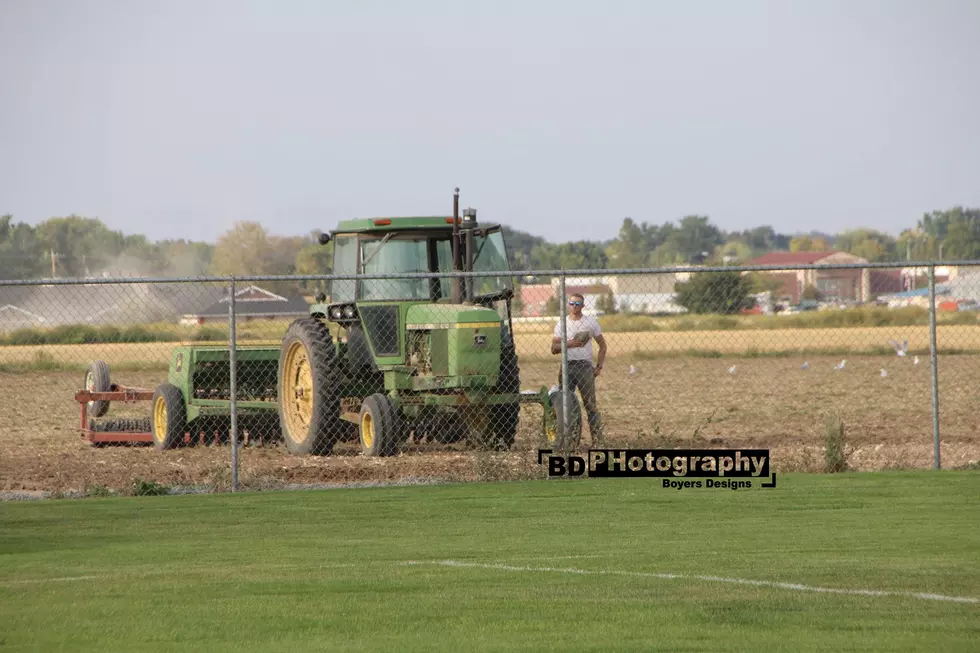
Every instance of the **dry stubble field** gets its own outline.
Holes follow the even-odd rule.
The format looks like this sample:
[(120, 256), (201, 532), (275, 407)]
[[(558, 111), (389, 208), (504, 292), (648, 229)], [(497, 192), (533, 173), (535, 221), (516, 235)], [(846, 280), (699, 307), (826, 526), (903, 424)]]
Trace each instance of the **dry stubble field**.
[[(841, 356), (694, 356), (656, 357), (657, 353), (728, 349), (765, 351), (798, 342), (800, 348), (879, 347), (890, 337), (909, 338), (911, 348), (918, 349), (921, 329), (868, 330), (837, 329), (821, 337), (814, 331), (708, 332), (608, 334), (611, 353), (597, 387), (610, 445), (659, 446), (757, 447), (771, 449), (776, 471), (796, 469), (819, 470), (823, 459), (823, 421), (833, 410), (841, 413), (851, 449), (850, 463), (856, 469), (924, 468), (932, 466), (932, 402), (928, 358), (914, 366), (912, 356), (848, 355), (844, 370), (833, 369)], [(78, 436), (78, 407), (72, 397), (83, 381), (81, 372), (49, 371), (0, 374), (0, 490), (82, 491), (93, 484), (124, 490), (137, 478), (173, 485), (203, 485), (223, 489), (230, 482), (230, 448), (196, 447), (161, 453), (148, 446), (93, 447)], [(332, 483), (418, 479), (473, 479), (540, 475), (534, 460), (540, 426), (541, 408), (525, 407), (517, 445), (510, 454), (476, 456), (446, 447), (414, 447), (391, 459), (362, 459), (354, 446), (341, 446), (331, 458), (294, 458), (278, 447), (248, 447), (241, 452), (240, 480), (245, 487), (269, 487), (295, 483)], [(955, 467), (980, 460), (980, 384), (975, 383), (980, 355), (941, 355), (939, 367), (943, 467)], [(102, 357), (111, 363), (165, 361), (170, 344), (44, 347), (75, 364)], [(548, 357), (536, 336), (518, 339), (523, 388), (551, 387), (557, 380), (558, 357)], [(114, 382), (152, 388), (166, 376), (162, 371), (113, 372)], [(147, 416), (145, 407), (112, 407), (109, 417)], [(960, 331), (957, 344), (949, 344), (953, 331), (943, 338), (946, 347), (973, 346), (971, 334)], [(630, 364), (639, 370), (630, 376)]]
[[(693, 351), (732, 354), (751, 352), (761, 353), (838, 351), (848, 349), (858, 352), (889, 349), (889, 339), (907, 340), (909, 349), (926, 353), (929, 349), (929, 329), (921, 326), (898, 326), (892, 327), (798, 328), (676, 331), (610, 332), (605, 336), (616, 353), (644, 356), (687, 353)], [(174, 343), (164, 342), (143, 343), (59, 344), (13, 346), (0, 346), (0, 365), (29, 364), (42, 354), (52, 362), (84, 366), (93, 359), (104, 359), (111, 365), (160, 363), (166, 365)], [(516, 342), (519, 356), (545, 359), (553, 325), (515, 322)], [(969, 350), (980, 352), (980, 325), (938, 325), (937, 340), (940, 351)], [(278, 346), (280, 338), (245, 341), (241, 344)], [(207, 346), (220, 346), (221, 342), (203, 342)]]

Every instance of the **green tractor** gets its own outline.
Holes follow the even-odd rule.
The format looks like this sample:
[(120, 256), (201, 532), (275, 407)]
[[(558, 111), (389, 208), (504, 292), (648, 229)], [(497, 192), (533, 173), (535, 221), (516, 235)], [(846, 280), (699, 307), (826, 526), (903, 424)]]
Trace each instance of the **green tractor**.
[[(516, 441), (521, 403), (538, 403), (544, 407), (545, 443), (555, 441), (560, 396), (553, 390), (521, 392), (519, 369), (512, 328), (511, 303), (514, 293), (501, 226), (478, 224), (473, 208), (459, 214), (459, 189), (455, 190), (453, 216), (358, 219), (343, 221), (319, 242), (334, 242), (332, 275), (352, 278), (331, 281), (330, 300), (320, 292), (309, 316), (292, 322), (283, 339), (279, 355), (277, 395), (282, 436), (289, 453), (327, 455), (339, 441), (359, 439), (364, 455), (389, 456), (408, 438), (444, 443), (464, 440), (486, 450), (507, 450)], [(464, 278), (437, 275), (460, 271), (498, 273)], [(576, 400), (572, 405), (571, 425), (581, 427), (581, 412)], [(332, 338), (330, 323), (338, 326), (344, 337)]]
[[(562, 426), (562, 398), (558, 388), (521, 391), (511, 311), (514, 290), (501, 226), (477, 224), (475, 210), (467, 209), (460, 218), (457, 188), (452, 216), (358, 219), (341, 222), (334, 231), (321, 237), (321, 244), (335, 243), (330, 302), (321, 292), (308, 317), (293, 321), (279, 346), (236, 347), (236, 399), (239, 430), (260, 441), (282, 439), (292, 455), (329, 455), (338, 442), (359, 440), (363, 454), (376, 457), (394, 454), (402, 442), (464, 443), (488, 450), (507, 450), (515, 443), (522, 403), (542, 405), (542, 446), (556, 448), (577, 444), (582, 426), (581, 404), (573, 395), (569, 401), (567, 437)], [(153, 390), (110, 384), (107, 364), (95, 361), (75, 399), (81, 404), (82, 435), (94, 443), (146, 441), (163, 450), (229, 436), (232, 394), (230, 353), (225, 345), (177, 347), (172, 351), (168, 379)], [(153, 401), (150, 420), (95, 420), (108, 412), (109, 402)], [(455, 272), (486, 272), (486, 276), (459, 276)]]

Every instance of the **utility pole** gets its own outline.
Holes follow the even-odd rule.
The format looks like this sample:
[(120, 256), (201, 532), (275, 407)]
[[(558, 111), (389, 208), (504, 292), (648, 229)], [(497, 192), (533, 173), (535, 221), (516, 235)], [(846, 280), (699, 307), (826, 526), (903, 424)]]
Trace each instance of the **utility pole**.
[(52, 278), (57, 278), (56, 267), (56, 254), (52, 248), (49, 249), (51, 260)]

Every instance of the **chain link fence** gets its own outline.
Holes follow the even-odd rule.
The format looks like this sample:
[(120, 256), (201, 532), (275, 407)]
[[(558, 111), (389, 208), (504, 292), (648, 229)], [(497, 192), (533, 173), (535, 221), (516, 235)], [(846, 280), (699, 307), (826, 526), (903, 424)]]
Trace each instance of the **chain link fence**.
[(548, 471), (536, 462), (541, 448), (769, 448), (775, 472), (977, 466), (980, 388), (975, 381), (980, 352), (980, 263), (926, 264), (775, 266), (634, 270), (375, 274), (298, 277), (54, 280), (0, 283), (0, 484), (2, 492), (77, 493), (246, 490), (390, 482), (412, 483), (542, 478)]

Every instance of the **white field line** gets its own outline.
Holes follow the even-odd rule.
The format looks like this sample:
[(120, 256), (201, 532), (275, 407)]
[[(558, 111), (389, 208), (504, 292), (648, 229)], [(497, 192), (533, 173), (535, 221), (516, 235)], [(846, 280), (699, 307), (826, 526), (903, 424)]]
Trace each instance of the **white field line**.
[(468, 562), (453, 560), (442, 560), (438, 561), (409, 561), (402, 564), (411, 565), (432, 565), (452, 567), (463, 567), (518, 572), (540, 572), (566, 574), (618, 576), (675, 580), (690, 580), (765, 587), (798, 591), (859, 596), (888, 597), (901, 597), (960, 603), (980, 604), (980, 598), (952, 596), (930, 593), (820, 587), (802, 584), (715, 576), (609, 570), (593, 570), (570, 568), (521, 566)]
[[(48, 582), (64, 582), (88, 580), (111, 581), (128, 581), (158, 577), (172, 577), (172, 572), (168, 570), (160, 571), (139, 571), (98, 575), (71, 576), (46, 578), (0, 580), (0, 586), (8, 586), (47, 583)], [(293, 571), (312, 572), (331, 569), (339, 569), (355, 567), (363, 567), (364, 563), (327, 563), (317, 565), (283, 564), (241, 566), (235, 567), (234, 572), (239, 573), (253, 570), (275, 572)], [(214, 575), (214, 569), (207, 567), (191, 567), (182, 568), (185, 575), (195, 573), (209, 575)]]
[(0, 585), (36, 584), (38, 583), (55, 582), (65, 582), (96, 579), (101, 578), (98, 576), (75, 576), (71, 577), (64, 577), (44, 578), (34, 579), (8, 580), (0, 581)]

